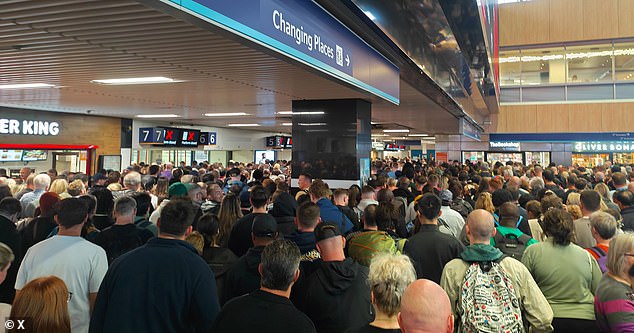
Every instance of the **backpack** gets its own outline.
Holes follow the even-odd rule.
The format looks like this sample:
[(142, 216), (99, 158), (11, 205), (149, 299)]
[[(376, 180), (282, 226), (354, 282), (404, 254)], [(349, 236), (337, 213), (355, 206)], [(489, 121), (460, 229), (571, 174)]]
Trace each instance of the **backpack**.
[(368, 267), (373, 256), (377, 253), (397, 253), (397, 245), (394, 239), (384, 231), (366, 231), (358, 234), (350, 239), (348, 249), (348, 255), (356, 261), (365, 266)]
[(450, 208), (453, 210), (458, 212), (465, 219), (465, 221), (468, 216), (473, 210), (473, 209), (470, 204), (463, 199), (458, 198), (460, 199), (455, 200), (450, 203)]
[(519, 261), (521, 261), (524, 252), (531, 237), (527, 235), (523, 234), (519, 237), (512, 234), (503, 235), (498, 231), (494, 237), (495, 247), (502, 251), (506, 255), (511, 257)]
[(597, 246), (586, 249), (588, 250), (595, 254), (598, 258), (596, 259), (598, 263), (602, 273), (608, 272), (607, 271), (607, 254), (604, 250)]
[(496, 333), (500, 332), (519, 333), (525, 333), (523, 325), (519, 299), (517, 298), (512, 282), (499, 264), (506, 256), (503, 256), (495, 262), (472, 262), (468, 268), (463, 281), (459, 298), (458, 311), (462, 312), (461, 316), (462, 332), (471, 333)]

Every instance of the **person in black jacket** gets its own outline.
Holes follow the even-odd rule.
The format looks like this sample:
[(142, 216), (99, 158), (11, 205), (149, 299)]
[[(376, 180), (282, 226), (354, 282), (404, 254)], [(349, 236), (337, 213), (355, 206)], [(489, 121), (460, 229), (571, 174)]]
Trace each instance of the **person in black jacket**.
[(258, 289), (260, 285), (260, 274), (258, 270), (258, 266), (261, 261), (261, 255), (264, 247), (274, 241), (278, 237), (277, 228), (277, 224), (274, 218), (268, 214), (262, 214), (255, 217), (253, 221), (251, 234), (254, 246), (247, 251), (229, 270), (226, 277), (224, 287), (222, 294), (221, 304), (224, 304), (231, 299), (251, 292)]
[(118, 258), (109, 268), (100, 286), (90, 323), (90, 332), (210, 332), (220, 309), (213, 272), (192, 246), (184, 241), (185, 235), (191, 232), (194, 215), (192, 204), (186, 199), (177, 198), (171, 200), (164, 206), (158, 219), (159, 237), (151, 239), (148, 243)]
[(298, 248), (293, 242), (283, 240), (273, 242), (265, 247), (262, 253), (262, 259), (259, 265), (259, 271), (261, 275), (261, 287), (247, 295), (234, 299), (225, 305), (218, 316), (213, 332), (220, 333), (248, 332), (271, 333), (309, 333), (316, 332), (314, 325), (307, 316), (296, 309), (289, 299), (292, 286), (299, 276), (300, 253)]
[(622, 226), (623, 231), (634, 231), (634, 194), (628, 190), (623, 191), (615, 191), (613, 195), (613, 200), (619, 207), (621, 211), (620, 211), (623, 221), (622, 220), (623, 228)]
[(211, 213), (206, 213), (199, 219), (197, 227), (204, 240), (202, 256), (212, 269), (214, 273), (219, 293), (219, 301), (223, 299), (224, 283), (228, 272), (238, 259), (232, 251), (227, 248), (220, 247), (218, 243), (219, 227), (219, 220), (217, 216)]
[(314, 231), (318, 250), (322, 258), (319, 268), (307, 278), (305, 291), (302, 300), (298, 306), (313, 322), (319, 333), (343, 332), (350, 328), (362, 326), (372, 321), (374, 317), (369, 286), (366, 282), (368, 275), (368, 268), (359, 264), (350, 258), (345, 258), (343, 248), (345, 244), (345, 240), (341, 235), (338, 224), (327, 222), (319, 223)]
[(22, 260), (22, 252), (21, 238), (16, 228), (15, 222), (23, 211), (19, 200), (11, 197), (6, 197), (0, 201), (0, 243), (4, 243), (12, 250), (15, 257), (12, 264), (8, 269), (5, 282), (0, 285), (0, 303), (12, 304), (15, 295), (15, 285), (17, 273)]

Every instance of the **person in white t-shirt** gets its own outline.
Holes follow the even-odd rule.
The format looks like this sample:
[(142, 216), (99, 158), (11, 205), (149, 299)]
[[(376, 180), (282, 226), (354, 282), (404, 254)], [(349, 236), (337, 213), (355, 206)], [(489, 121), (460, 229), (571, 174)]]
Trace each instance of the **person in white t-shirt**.
[(55, 219), (59, 226), (58, 234), (31, 247), (27, 252), (18, 271), (15, 287), (18, 291), (30, 281), (39, 277), (54, 275), (62, 279), (73, 296), (68, 304), (71, 323), (72, 333), (88, 332), (91, 310), (94, 304), (99, 287), (108, 268), (106, 253), (102, 248), (80, 237), (83, 225), (87, 222), (88, 208), (83, 199), (69, 198), (60, 202)]

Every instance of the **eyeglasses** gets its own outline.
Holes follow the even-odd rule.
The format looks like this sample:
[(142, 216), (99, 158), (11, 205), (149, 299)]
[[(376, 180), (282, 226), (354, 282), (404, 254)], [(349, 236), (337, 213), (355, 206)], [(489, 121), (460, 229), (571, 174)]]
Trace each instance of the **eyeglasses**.
[(72, 299), (73, 293), (69, 291), (68, 294), (68, 298), (67, 302), (70, 302)]

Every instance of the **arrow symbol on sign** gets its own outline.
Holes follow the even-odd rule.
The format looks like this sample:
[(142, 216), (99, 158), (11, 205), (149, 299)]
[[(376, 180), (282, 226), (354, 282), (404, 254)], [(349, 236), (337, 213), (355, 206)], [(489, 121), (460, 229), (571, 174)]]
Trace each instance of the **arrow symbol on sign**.
[(346, 62), (346, 66), (349, 66), (350, 64), (350, 60), (349, 55), (346, 55), (346, 60), (345, 58)]

